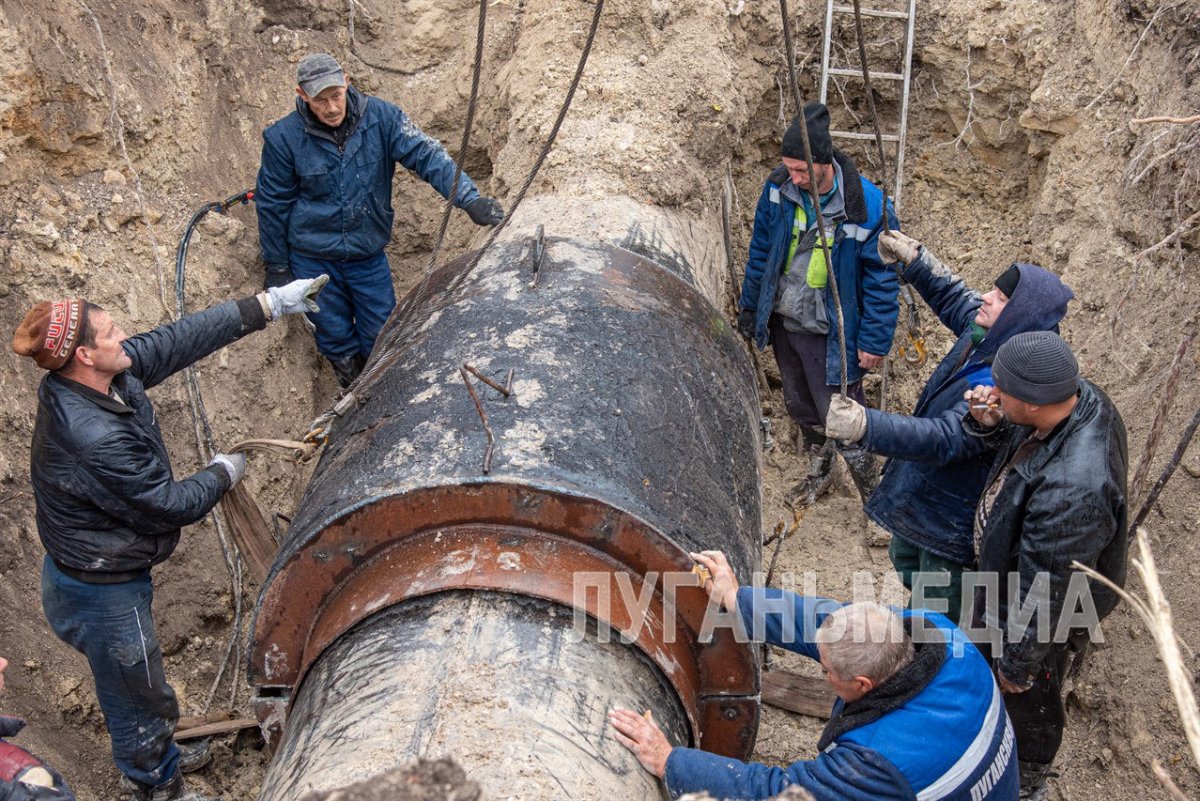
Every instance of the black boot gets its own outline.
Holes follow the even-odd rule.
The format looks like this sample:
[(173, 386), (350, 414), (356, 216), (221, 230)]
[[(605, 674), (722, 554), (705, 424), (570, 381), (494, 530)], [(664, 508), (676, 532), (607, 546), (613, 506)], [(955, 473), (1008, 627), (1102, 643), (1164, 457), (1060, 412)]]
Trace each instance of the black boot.
[(135, 801), (222, 801), (217, 797), (206, 795), (198, 791), (189, 789), (181, 771), (177, 769), (171, 779), (160, 785), (149, 788), (140, 788), (134, 796)]
[(1052, 770), (1049, 764), (1019, 761), (1020, 789), (1019, 798), (1023, 800), (1036, 801), (1042, 801), (1048, 794), (1047, 779), (1058, 777), (1058, 773)]
[(365, 364), (365, 360), (359, 353), (339, 359), (328, 359), (337, 378), (339, 386), (344, 389), (349, 387), (360, 374)]
[[(197, 738), (175, 743), (179, 752), (178, 773), (192, 773), (200, 770), (209, 764), (213, 758), (208, 740), (203, 738)], [(149, 798), (149, 789), (143, 789), (135, 782), (125, 775), (121, 775), (120, 784), (123, 790), (137, 799)]]
[(180, 772), (191, 773), (198, 771), (206, 766), (211, 762), (212, 756), (208, 740), (203, 738), (197, 738), (175, 743), (180, 755), (178, 764)]
[(832, 484), (835, 456), (834, 443), (819, 432), (801, 426), (801, 454), (809, 457), (806, 473), (803, 479), (789, 490), (785, 496), (785, 503), (793, 507), (802, 507), (810, 505), (829, 490)]
[(861, 448), (856, 447), (843, 449), (840, 451), (847, 464), (847, 468), (864, 505), (879, 483), (879, 472), (878, 465), (875, 455)]

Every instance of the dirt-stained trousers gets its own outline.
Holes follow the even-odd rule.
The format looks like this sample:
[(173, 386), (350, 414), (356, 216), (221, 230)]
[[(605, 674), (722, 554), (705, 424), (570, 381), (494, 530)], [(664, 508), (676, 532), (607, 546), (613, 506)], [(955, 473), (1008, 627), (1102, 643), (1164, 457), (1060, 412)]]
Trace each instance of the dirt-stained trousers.
[[(831, 399), (839, 390), (839, 386), (826, 384), (826, 363), (827, 335), (787, 331), (779, 315), (773, 314), (770, 321), (771, 342), (781, 375), (785, 405), (789, 415), (802, 427), (822, 432)], [(847, 385), (848, 395), (861, 404), (867, 405), (860, 380)], [(849, 358), (857, 358), (857, 351), (852, 349)]]
[[(1020, 762), (1046, 766), (1051, 765), (1061, 745), (1066, 721), (1065, 709), (1062, 698), (1062, 682), (1076, 648), (1066, 643), (1054, 645), (1037, 671), (1032, 687), (1021, 693), (1008, 693), (1004, 694), (1005, 706), (1013, 726), (1017, 745), (1017, 755)], [(989, 643), (976, 643), (995, 671), (996, 662)]]
[(46, 617), (57, 637), (87, 657), (95, 683), (96, 694), (111, 738), (114, 761), (123, 774), (143, 786), (154, 787), (173, 778), (180, 757), (173, 736), (178, 718), (177, 697), (165, 678), (162, 653), (151, 614), (153, 591), (149, 568), (134, 580), (113, 584), (89, 584), (64, 574), (47, 554), (42, 571), (42, 601)]
[(306, 315), (315, 327), (314, 337), (319, 352), (334, 362), (358, 355), (364, 360), (369, 358), (379, 333), (396, 303), (391, 270), (386, 254), (382, 251), (364, 259), (344, 261), (317, 259), (292, 252), (290, 266), (295, 278), (313, 278), (326, 273), (330, 279), (318, 297), (320, 312)]

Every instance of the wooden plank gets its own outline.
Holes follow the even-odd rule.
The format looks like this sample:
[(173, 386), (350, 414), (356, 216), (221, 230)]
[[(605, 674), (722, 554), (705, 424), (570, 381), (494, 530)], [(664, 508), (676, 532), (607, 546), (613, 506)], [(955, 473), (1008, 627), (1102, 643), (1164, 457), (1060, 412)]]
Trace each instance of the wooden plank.
[(258, 719), (234, 719), (206, 724), (190, 728), (186, 730), (176, 730), (174, 737), (176, 741), (228, 733), (259, 726)]
[(799, 675), (788, 671), (774, 670), (764, 672), (762, 676), (762, 700), (770, 705), (789, 711), (826, 720), (831, 717), (832, 709), (836, 697), (824, 679)]
[(233, 713), (226, 711), (220, 711), (198, 716), (179, 717), (176, 726), (177, 731), (185, 730), (203, 725), (229, 720), (233, 718)]
[[(867, 133), (840, 131), (829, 131), (831, 137), (838, 138), (845, 138), (861, 140), (874, 140), (876, 136), (872, 133)], [(881, 137), (884, 142), (898, 142), (900, 138), (897, 134), (882, 134)]]

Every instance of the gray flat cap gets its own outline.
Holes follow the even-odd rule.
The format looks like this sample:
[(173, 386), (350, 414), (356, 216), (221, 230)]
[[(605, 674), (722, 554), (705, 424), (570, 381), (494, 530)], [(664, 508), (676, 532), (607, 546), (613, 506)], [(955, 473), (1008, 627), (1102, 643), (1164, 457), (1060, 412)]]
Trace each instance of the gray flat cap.
[(314, 97), (327, 88), (335, 86), (341, 87), (346, 85), (346, 79), (345, 74), (339, 64), (331, 55), (321, 53), (307, 55), (300, 61), (297, 70), (297, 83), (306, 95)]

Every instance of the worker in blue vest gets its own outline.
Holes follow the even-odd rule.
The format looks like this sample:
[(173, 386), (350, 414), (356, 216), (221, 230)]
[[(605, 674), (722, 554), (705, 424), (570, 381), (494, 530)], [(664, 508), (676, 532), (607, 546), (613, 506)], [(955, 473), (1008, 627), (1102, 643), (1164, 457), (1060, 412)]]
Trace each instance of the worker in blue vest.
[[(0, 801), (75, 801), (75, 796), (60, 774), (36, 756), (6, 739), (16, 735), (24, 728), (25, 722), (19, 718), (0, 715)], [(8, 664), (7, 660), (0, 656), (0, 692), (4, 687), (4, 671)]]
[(943, 615), (919, 610), (900, 610), (874, 603), (845, 604), (829, 599), (801, 596), (775, 588), (741, 587), (722, 552), (706, 551), (691, 556), (711, 573), (704, 585), (711, 599), (736, 615), (745, 636), (799, 653), (819, 662), (836, 697), (831, 718), (817, 744), (818, 756), (783, 768), (752, 763), (671, 744), (653, 720), (626, 709), (614, 709), (609, 714), (617, 739), (632, 751), (643, 767), (663, 780), (671, 799), (689, 793), (706, 793), (718, 799), (767, 799), (796, 784), (821, 801), (860, 801), (934, 799), (961, 801), (1010, 801), (1018, 797), (1018, 765), (1013, 732), (1001, 694), (987, 662), (962, 631)]
[[(892, 267), (881, 260), (877, 246), (884, 215), (883, 191), (859, 174), (853, 160), (833, 147), (829, 131), (829, 112), (822, 103), (809, 103), (784, 134), (781, 150), (782, 164), (769, 175), (758, 202), (739, 304), (738, 329), (761, 348), (771, 343), (780, 371), (787, 414), (799, 424), (802, 447), (809, 457), (806, 477), (786, 494), (789, 504), (810, 502), (829, 488), (835, 456), (833, 441), (827, 441), (823, 429), (828, 406), (841, 381), (843, 354), (837, 328), (838, 308), (829, 285), (830, 275), (836, 281), (844, 324), (848, 395), (865, 404), (860, 381), (866, 371), (879, 366), (891, 348), (897, 317), (898, 279)], [(853, 444), (837, 443), (864, 503), (879, 480), (875, 456)], [(812, 154), (814, 175), (810, 177), (802, 145), (802, 124), (806, 126)], [(820, 199), (824, 224), (819, 227), (809, 194), (814, 183)], [(824, 232), (832, 263), (828, 265), (817, 237), (819, 228)], [(887, 211), (891, 229), (900, 226), (890, 206)]]

